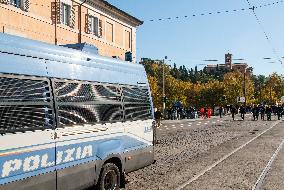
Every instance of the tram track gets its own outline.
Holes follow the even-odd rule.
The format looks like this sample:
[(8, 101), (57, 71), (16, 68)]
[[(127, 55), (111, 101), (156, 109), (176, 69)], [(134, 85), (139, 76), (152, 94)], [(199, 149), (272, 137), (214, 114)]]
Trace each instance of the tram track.
[[(225, 155), (221, 158), (212, 164), (208, 166), (204, 169), (188, 180), (177, 187), (176, 190), (181, 190), (187, 188), (188, 186), (202, 177), (206, 174), (210, 172), (216, 167), (227, 160), (227, 159), (231, 157), (238, 152), (249, 145), (251, 143), (257, 139), (270, 131), (276, 126), (280, 123), (280, 121), (276, 121), (270, 127), (251, 139), (245, 143), (241, 145), (229, 153)], [(263, 170), (263, 176), (262, 174), (259, 178), (259, 182), (255, 185), (259, 187), (258, 183), (259, 184), (261, 184), (263, 181), (267, 172), (267, 168)], [(281, 142), (281, 148), (277, 147), (278, 152), (282, 147), (284, 143)], [(269, 162), (270, 166), (269, 167), (267, 163), (267, 166), (265, 167), (269, 168), (270, 167), (272, 163)], [(275, 151), (273, 155), (275, 155), (276, 151)], [(273, 160), (274, 160), (277, 155), (277, 153), (276, 155)], [(273, 156), (269, 159), (271, 160)]]
[(252, 189), (253, 190), (260, 190), (266, 178), (268, 173), (269, 173), (269, 169), (270, 170), (273, 163), (277, 157), (280, 151), (283, 147), (284, 143), (284, 138), (272, 156), (264, 169), (260, 175), (257, 181)]

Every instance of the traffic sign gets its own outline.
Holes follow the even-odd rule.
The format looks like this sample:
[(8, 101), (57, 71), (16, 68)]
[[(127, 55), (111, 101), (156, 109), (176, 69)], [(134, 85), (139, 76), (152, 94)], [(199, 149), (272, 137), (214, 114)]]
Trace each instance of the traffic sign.
[(245, 103), (245, 97), (238, 97), (237, 100), (238, 103)]

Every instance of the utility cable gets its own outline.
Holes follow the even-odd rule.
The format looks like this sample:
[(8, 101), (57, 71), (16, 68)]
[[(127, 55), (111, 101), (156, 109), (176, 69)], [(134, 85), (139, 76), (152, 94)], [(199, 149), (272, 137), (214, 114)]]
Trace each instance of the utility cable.
[[(257, 15), (255, 11), (255, 10), (257, 7), (252, 5), (249, 0), (246, 0), (246, 1), (248, 4), (250, 8), (249, 8), (252, 12), (256, 20), (262, 31), (263, 32), (266, 39), (270, 45), (273, 53), (281, 64), (283, 64), (281, 59), (278, 53), (277, 52), (276, 48), (274, 47), (271, 39), (268, 34), (264, 28), (264, 27), (261, 21)], [(272, 4), (276, 4), (274, 3), (269, 3), (269, 5)]]
[[(195, 14), (188, 16), (190, 15), (181, 16), (177, 16), (165, 18), (151, 19), (148, 21), (152, 22), (165, 21), (170, 20), (174, 20), (178, 19), (194, 17), (199, 16), (204, 16), (209, 15), (209, 16), (217, 14), (226, 13), (237, 12), (251, 10), (251, 8), (239, 8), (241, 9), (237, 9), (222, 11), (211, 12)], [(283, 0), (279, 0), (272, 3), (263, 4), (257, 5), (259, 6), (254, 6), (254, 9), (257, 9), (271, 6), (283, 3), (284, 2)]]

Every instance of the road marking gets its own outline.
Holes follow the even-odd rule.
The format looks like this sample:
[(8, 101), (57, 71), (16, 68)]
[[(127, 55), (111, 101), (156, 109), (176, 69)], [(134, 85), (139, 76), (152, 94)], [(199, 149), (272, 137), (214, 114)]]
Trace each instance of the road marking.
[(176, 129), (176, 127), (173, 127), (173, 129)]
[(175, 125), (172, 125), (173, 128)]
[(217, 122), (212, 122), (214, 124)]
[(183, 126), (179, 126), (182, 128), (183, 128)]
[(208, 123), (203, 123), (206, 125), (208, 125)]
[(199, 126), (200, 126), (200, 124), (196, 124)]
[(211, 165), (203, 170), (194, 177), (189, 180), (181, 185), (177, 188), (176, 189), (176, 190), (180, 190), (184, 188), (190, 184), (195, 181), (206, 173), (211, 170), (225, 160), (243, 148), (253, 141), (261, 136), (265, 133), (272, 129), (274, 127), (278, 124), (280, 123), (280, 121), (276, 121), (272, 126), (255, 137), (250, 140), (233, 151), (228, 154), (224, 156), (216, 162)]
[(252, 189), (253, 190), (257, 190), (261, 189), (261, 187), (264, 181), (266, 176), (270, 169), (272, 164), (278, 155), (284, 144), (284, 139), (280, 144), (277, 149), (274, 153), (264, 169), (259, 177), (257, 181)]

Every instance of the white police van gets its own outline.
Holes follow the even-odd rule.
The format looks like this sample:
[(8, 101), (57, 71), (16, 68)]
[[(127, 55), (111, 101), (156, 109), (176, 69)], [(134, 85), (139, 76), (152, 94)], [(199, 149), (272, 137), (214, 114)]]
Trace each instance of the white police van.
[(103, 57), (90, 53), (30, 40), (5, 34), (0, 34), (0, 190), (31, 190), (35, 189), (46, 190), (68, 190), (89, 188), (111, 190), (124, 186), (124, 174), (149, 165), (154, 162), (153, 143), (153, 109), (148, 82), (144, 68), (140, 65)]

